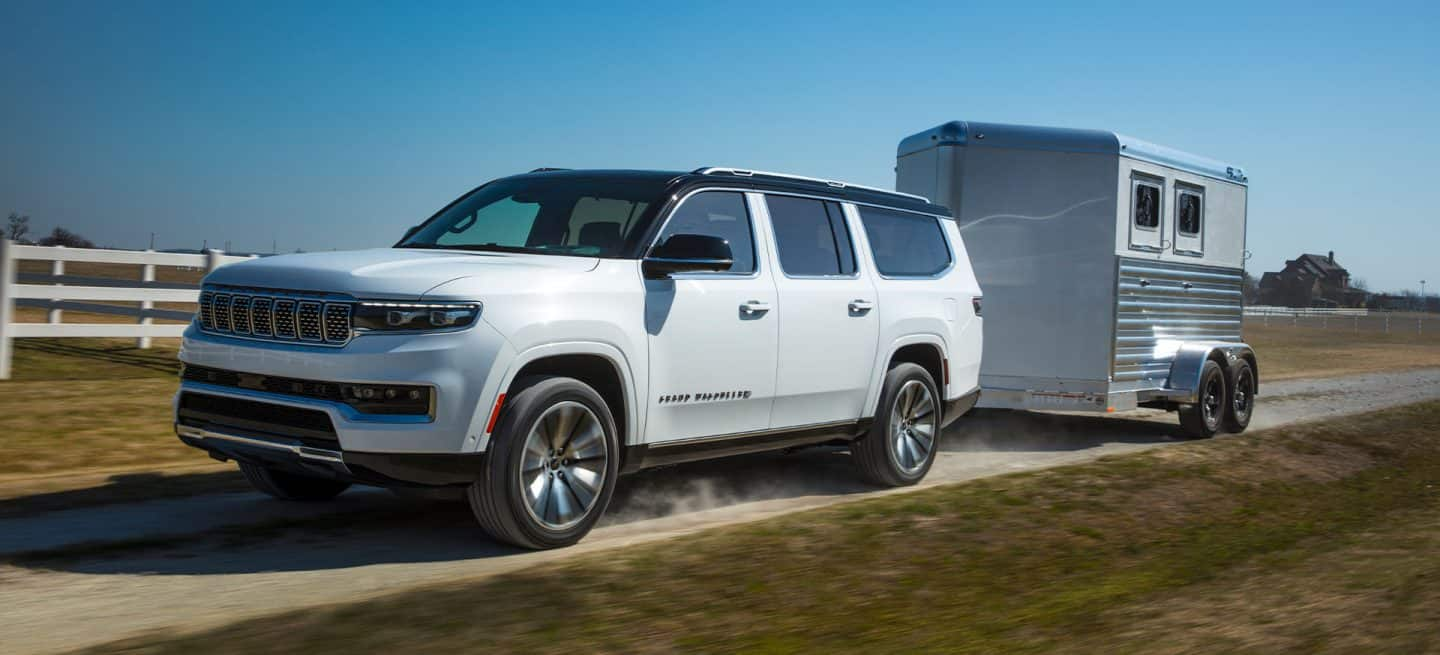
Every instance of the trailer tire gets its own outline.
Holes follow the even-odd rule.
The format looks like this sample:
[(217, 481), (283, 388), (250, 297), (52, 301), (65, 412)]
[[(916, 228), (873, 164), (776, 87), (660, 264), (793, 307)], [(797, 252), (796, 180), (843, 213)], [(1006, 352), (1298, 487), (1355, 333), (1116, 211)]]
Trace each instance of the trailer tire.
[(1220, 365), (1213, 360), (1207, 360), (1202, 368), (1197, 392), (1197, 402), (1182, 407), (1179, 411), (1180, 424), (1185, 433), (1192, 438), (1202, 439), (1212, 437), (1220, 431), (1228, 402), (1228, 385)]
[(940, 418), (943, 406), (934, 380), (925, 368), (913, 363), (900, 363), (891, 368), (887, 373), (876, 415), (868, 433), (851, 444), (851, 452), (862, 477), (867, 481), (880, 486), (893, 487), (914, 485), (924, 478), (938, 454), (942, 425)]
[(1224, 419), (1224, 429), (1231, 433), (1241, 433), (1248, 427), (1253, 413), (1257, 383), (1254, 368), (1242, 358), (1232, 368), (1228, 389), (1228, 401), (1225, 406)]
[(336, 480), (307, 476), (269, 468), (262, 465), (241, 461), (238, 465), (246, 479), (256, 490), (278, 499), (290, 501), (323, 501), (332, 499), (350, 487), (350, 483)]

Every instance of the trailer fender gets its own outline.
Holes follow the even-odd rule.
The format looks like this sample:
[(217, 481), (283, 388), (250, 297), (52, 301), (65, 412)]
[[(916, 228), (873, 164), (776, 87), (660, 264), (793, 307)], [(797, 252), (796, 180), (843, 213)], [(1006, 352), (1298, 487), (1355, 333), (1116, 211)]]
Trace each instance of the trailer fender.
[(1166, 396), (1179, 403), (1196, 403), (1201, 375), (1205, 362), (1212, 359), (1216, 360), (1228, 376), (1236, 363), (1244, 358), (1256, 372), (1256, 392), (1259, 388), (1259, 374), (1253, 349), (1245, 343), (1211, 342), (1191, 342), (1182, 344), (1177, 351), (1173, 360), (1166, 386)]

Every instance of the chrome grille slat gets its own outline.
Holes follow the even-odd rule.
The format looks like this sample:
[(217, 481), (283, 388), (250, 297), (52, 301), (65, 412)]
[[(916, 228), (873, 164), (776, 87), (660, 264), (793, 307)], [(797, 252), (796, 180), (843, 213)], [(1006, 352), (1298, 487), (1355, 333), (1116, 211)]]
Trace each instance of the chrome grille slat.
[(252, 301), (251, 308), (252, 334), (259, 336), (273, 336), (273, 299), (265, 297), (257, 297)]
[(302, 341), (323, 341), (322, 310), (322, 303), (311, 301), (301, 301), (298, 305), (296, 320), (298, 334)]
[(297, 339), (295, 321), (296, 301), (288, 299), (276, 299), (275, 304), (275, 336), (280, 339)]
[(252, 330), (251, 327), (251, 314), (250, 310), (251, 302), (251, 297), (237, 295), (232, 298), (231, 315), (232, 330), (237, 334), (250, 334)]
[(199, 321), (201, 329), (208, 333), (277, 342), (298, 341), (333, 347), (346, 345), (353, 336), (353, 302), (326, 299), (322, 295), (282, 291), (268, 292), (264, 289), (233, 288), (201, 290)]

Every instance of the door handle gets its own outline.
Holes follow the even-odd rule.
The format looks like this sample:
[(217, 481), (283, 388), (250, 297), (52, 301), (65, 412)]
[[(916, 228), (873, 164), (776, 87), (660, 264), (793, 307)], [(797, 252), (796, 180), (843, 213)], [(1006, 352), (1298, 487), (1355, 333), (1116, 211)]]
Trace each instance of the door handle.
[(862, 299), (855, 299), (850, 302), (848, 306), (851, 312), (856, 313), (867, 312), (874, 308), (874, 303), (870, 301)]
[(755, 315), (762, 314), (770, 310), (770, 304), (766, 302), (756, 300), (752, 300), (741, 304), (740, 309), (741, 313), (747, 315)]

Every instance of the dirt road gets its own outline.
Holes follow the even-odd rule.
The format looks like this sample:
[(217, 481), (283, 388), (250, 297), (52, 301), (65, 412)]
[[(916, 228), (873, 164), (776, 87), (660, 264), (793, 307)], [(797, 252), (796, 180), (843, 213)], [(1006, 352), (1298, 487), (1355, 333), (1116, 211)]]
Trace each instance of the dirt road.
[[(416, 585), (497, 574), (574, 556), (883, 493), (856, 483), (846, 454), (815, 450), (739, 458), (646, 472), (626, 479), (603, 525), (576, 548), (537, 554), (498, 547), (481, 536), (462, 505), (398, 499), (379, 491), (351, 492), (339, 504), (295, 506), (276, 503), (245, 492), (56, 512), (0, 521), (0, 556), (74, 546), (82, 542), (111, 542), (160, 537), (179, 539), (174, 544), (63, 558), (29, 559), (0, 566), (0, 641), (9, 653), (60, 652), (157, 629), (194, 630), (259, 615), (383, 594)], [(1155, 411), (1109, 417), (990, 412), (958, 422), (945, 436), (940, 457), (925, 486), (1069, 463), (1177, 443), (1173, 416)], [(1265, 385), (1252, 430), (1440, 397), (1440, 369), (1317, 380), (1294, 380)], [(285, 529), (263, 527), (278, 520), (291, 522)]]

